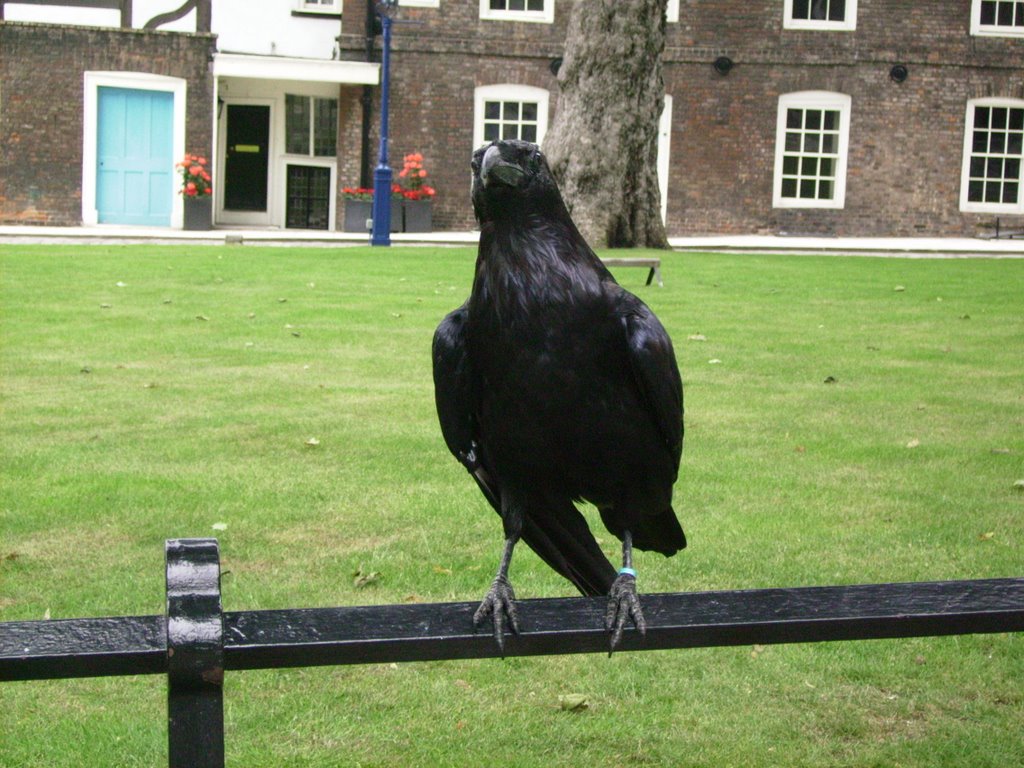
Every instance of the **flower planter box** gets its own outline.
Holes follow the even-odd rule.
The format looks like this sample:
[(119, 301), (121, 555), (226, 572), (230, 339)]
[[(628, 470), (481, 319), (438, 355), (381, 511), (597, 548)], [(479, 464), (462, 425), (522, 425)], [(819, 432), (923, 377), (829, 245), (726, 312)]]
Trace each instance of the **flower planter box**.
[(350, 232), (360, 232), (364, 233), (368, 231), (367, 222), (372, 217), (372, 203), (369, 201), (357, 200), (345, 200), (343, 231)]
[(183, 201), (184, 205), (183, 212), (183, 229), (187, 231), (207, 231), (212, 229), (212, 196), (206, 196), (197, 198), (186, 197)]
[(408, 233), (432, 232), (432, 200), (404, 200), (404, 231)]
[[(345, 200), (343, 231), (350, 232), (361, 232), (365, 233), (371, 231), (366, 222), (372, 219), (372, 201), (362, 200), (350, 200)], [(391, 216), (390, 231), (394, 233), (402, 231), (403, 218), (401, 201), (392, 199), (391, 204)]]

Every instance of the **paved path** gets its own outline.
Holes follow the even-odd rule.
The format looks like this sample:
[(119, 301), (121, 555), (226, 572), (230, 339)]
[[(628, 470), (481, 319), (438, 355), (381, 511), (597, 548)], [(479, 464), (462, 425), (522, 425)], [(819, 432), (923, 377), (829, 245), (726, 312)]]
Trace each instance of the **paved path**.
[[(698, 236), (669, 238), (670, 244), (676, 251), (868, 255), (878, 255), (914, 258), (1024, 258), (1024, 239), (920, 238), (854, 238), (752, 236)], [(342, 247), (368, 244), (367, 236), (355, 233), (300, 230), (219, 228), (206, 232), (190, 232), (160, 228), (107, 226), (81, 227), (0, 226), (0, 244), (33, 243), (69, 244), (250, 244), (254, 245)], [(391, 235), (394, 245), (454, 246), (476, 245), (480, 233), (471, 231)]]

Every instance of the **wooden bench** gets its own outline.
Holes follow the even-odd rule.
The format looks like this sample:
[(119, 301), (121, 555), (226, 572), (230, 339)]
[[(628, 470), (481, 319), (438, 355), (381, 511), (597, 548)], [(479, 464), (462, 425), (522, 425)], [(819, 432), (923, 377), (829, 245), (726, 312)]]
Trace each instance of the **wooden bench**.
[(661, 258), (606, 258), (601, 261), (608, 267), (643, 267), (649, 269), (646, 285), (651, 285), (653, 279), (657, 278), (658, 286), (663, 288), (663, 283), (660, 271), (661, 262)]

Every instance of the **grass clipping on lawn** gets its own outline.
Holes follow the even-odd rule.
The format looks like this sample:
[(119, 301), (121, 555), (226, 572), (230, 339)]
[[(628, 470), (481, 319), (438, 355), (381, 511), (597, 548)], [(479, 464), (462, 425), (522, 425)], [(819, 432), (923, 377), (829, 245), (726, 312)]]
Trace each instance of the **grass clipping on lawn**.
[[(500, 523), (442, 441), (434, 412), (429, 350), (433, 328), (468, 295), (475, 253), (467, 248), (3, 247), (0, 253), (2, 479), (0, 486), (0, 620), (159, 613), (163, 603), (163, 540), (216, 535), (222, 543), (224, 602), (227, 610), (479, 599), (489, 583), (501, 546)], [(640, 589), (647, 592), (1024, 575), (1024, 428), (1022, 261), (924, 260), (659, 253), (666, 287), (644, 287), (645, 270), (619, 268), (616, 277), (653, 307), (674, 338), (685, 385), (687, 433), (676, 504), (691, 546), (675, 558), (639, 554)], [(528, 659), (237, 673), (227, 680), (228, 762), (245, 766), (336, 765), (851, 765), (1022, 766), (1024, 643), (1018, 635), (992, 636)], [(164, 682), (157, 677), (8, 684), (0, 688), (0, 766), (151, 765), (166, 762)], [(573, 589), (523, 547), (511, 572), (520, 597), (571, 595)], [(588, 515), (609, 555), (619, 547), (590, 510)]]

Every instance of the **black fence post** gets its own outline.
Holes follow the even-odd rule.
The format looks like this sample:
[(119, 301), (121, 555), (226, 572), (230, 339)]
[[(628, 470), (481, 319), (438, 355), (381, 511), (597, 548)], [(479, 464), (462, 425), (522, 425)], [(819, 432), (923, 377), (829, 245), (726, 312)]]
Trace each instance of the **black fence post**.
[(220, 585), (219, 549), (216, 539), (179, 539), (166, 541), (168, 710), (169, 768), (224, 768), (223, 680), (224, 672), (223, 624)]

